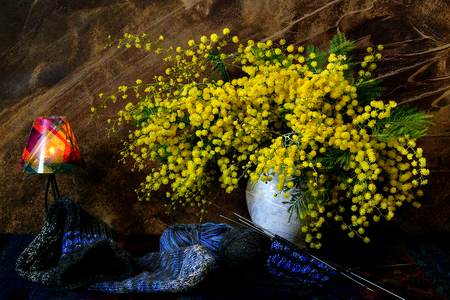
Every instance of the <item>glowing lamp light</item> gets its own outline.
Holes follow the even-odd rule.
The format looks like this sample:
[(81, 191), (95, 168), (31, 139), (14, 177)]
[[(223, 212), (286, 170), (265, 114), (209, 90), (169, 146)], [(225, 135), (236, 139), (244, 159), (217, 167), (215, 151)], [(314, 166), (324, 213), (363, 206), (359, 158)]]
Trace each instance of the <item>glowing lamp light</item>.
[(55, 174), (60, 173), (76, 171), (85, 167), (85, 163), (80, 153), (77, 143), (66, 116), (44, 116), (35, 119), (34, 123), (28, 138), (18, 169), (19, 172), (38, 174), (49, 174), (45, 198), (45, 206), (47, 212), (47, 198), (49, 186), (51, 185), (55, 199), (60, 197), (58, 187), (57, 187)]

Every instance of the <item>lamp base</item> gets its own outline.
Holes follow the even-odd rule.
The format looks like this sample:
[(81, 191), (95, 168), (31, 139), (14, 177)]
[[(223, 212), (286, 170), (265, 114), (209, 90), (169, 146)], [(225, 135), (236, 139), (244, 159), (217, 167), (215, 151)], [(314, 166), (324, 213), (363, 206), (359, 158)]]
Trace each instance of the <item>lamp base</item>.
[(56, 180), (56, 175), (52, 173), (53, 174), (49, 174), (49, 175), (46, 188), (45, 197), (45, 211), (47, 214), (48, 208), (48, 200), (47, 202), (48, 197), (48, 193), (50, 185), (51, 185), (52, 189), (52, 192), (55, 200), (61, 197), (60, 196), (60, 195)]

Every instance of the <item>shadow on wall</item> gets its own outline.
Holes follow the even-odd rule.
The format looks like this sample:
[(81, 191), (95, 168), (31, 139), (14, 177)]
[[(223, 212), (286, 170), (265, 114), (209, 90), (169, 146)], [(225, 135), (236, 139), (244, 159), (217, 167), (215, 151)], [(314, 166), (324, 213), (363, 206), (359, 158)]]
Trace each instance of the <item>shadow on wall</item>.
[[(43, 196), (46, 178), (17, 173), (16, 169), (34, 118), (41, 115), (59, 114), (68, 116), (87, 164), (86, 170), (58, 177), (62, 195), (74, 198), (88, 211), (108, 221), (121, 233), (159, 233), (170, 224), (198, 222), (198, 218), (193, 211), (176, 211), (166, 216), (164, 191), (158, 191), (151, 202), (137, 202), (134, 191), (145, 177), (145, 173), (131, 172), (131, 165), (118, 162), (123, 139), (127, 138), (130, 127), (125, 126), (111, 138), (107, 140), (107, 119), (113, 117), (130, 99), (111, 105), (97, 118), (90, 119), (90, 107), (99, 104), (98, 93), (112, 93), (121, 85), (132, 85), (137, 78), (150, 80), (165, 70), (156, 54), (134, 49), (104, 49), (110, 35), (119, 39), (125, 32), (140, 33), (144, 32), (151, 36), (165, 35), (165, 45), (185, 44), (190, 39), (220, 31), (226, 26), (242, 40), (252, 39), (256, 41), (283, 38), (296, 45), (312, 44), (326, 48), (329, 39), (337, 32), (344, 32), (348, 38), (357, 40), (357, 59), (363, 55), (365, 47), (371, 44), (385, 44), (385, 57), (377, 70), (389, 92), (382, 95), (383, 99), (408, 103), (434, 113), (436, 124), (423, 145), (435, 182), (429, 185), (423, 209), (410, 211), (399, 219), (406, 230), (432, 231), (438, 228), (444, 229), (449, 220), (447, 199), (450, 194), (446, 183), (439, 180), (449, 179), (448, 149), (450, 149), (450, 72), (449, 68), (450, 28), (449, 4), (442, 1), (386, 1), (330, 0), (318, 1), (260, 0), (203, 0), (157, 1), (135, 0), (79, 1), (3, 0), (0, 15), (0, 162), (1, 232), (38, 232), (43, 222)], [(203, 221), (223, 222), (219, 214), (235, 212), (246, 214), (244, 188), (227, 195), (216, 186), (210, 196), (214, 201)], [(441, 220), (433, 218), (433, 214), (440, 216)]]

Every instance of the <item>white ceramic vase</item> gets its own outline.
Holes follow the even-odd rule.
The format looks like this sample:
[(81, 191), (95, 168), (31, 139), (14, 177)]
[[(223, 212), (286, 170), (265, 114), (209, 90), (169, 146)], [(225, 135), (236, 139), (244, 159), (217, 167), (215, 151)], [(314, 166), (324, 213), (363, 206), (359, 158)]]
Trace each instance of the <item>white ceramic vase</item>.
[[(289, 219), (288, 205), (282, 203), (290, 200), (291, 197), (287, 198), (284, 197), (284, 193), (279, 193), (276, 186), (279, 181), (278, 179), (278, 175), (274, 175), (272, 181), (267, 183), (260, 181), (253, 183), (249, 179), (246, 189), (246, 201), (250, 217), (253, 222), (274, 233), (298, 245), (304, 245), (304, 242), (301, 229), (303, 223), (293, 214), (290, 220)], [(275, 193), (279, 194), (275, 198)], [(294, 192), (292, 189), (290, 192)]]

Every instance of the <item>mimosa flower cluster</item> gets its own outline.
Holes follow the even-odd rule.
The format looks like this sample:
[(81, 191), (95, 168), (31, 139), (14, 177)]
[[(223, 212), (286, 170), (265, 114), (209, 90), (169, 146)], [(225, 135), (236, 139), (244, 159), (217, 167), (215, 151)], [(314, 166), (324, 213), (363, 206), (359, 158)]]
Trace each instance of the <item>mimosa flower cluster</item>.
[(153, 41), (145, 35), (135, 36), (128, 34), (110, 45), (141, 48), (165, 54), (163, 59), (168, 65), (164, 76), (155, 76), (150, 84), (138, 79), (134, 86), (122, 86), (110, 96), (99, 95), (105, 101), (98, 107), (105, 107), (108, 101), (124, 101), (132, 93), (135, 101), (129, 102), (112, 123), (112, 130), (123, 122), (133, 123), (136, 129), (129, 134), (129, 140), (124, 142), (123, 158), (131, 157), (135, 161), (133, 169), (148, 172), (146, 180), (137, 191), (140, 199), (150, 200), (152, 191), (158, 190), (163, 185), (171, 185), (171, 190), (166, 196), (171, 200), (168, 206), (173, 209), (180, 205), (198, 206), (200, 215), (206, 211), (208, 190), (212, 181), (217, 178), (227, 192), (235, 191), (241, 179), (271, 181), (275, 174), (279, 175), (278, 194), (291, 199), (285, 203), (292, 216), (305, 220), (303, 230), (310, 247), (320, 248), (322, 235), (320, 229), (325, 222), (336, 223), (352, 237), (358, 236), (369, 243), (366, 229), (370, 223), (392, 219), (397, 208), (406, 203), (420, 208), (417, 198), (423, 194), (419, 187), (427, 183), (428, 171), (422, 149), (416, 146), (416, 140), (426, 134), (429, 116), (416, 109), (398, 105), (395, 101), (384, 102), (378, 99), (379, 81), (371, 78), (381, 57), (382, 46), (367, 48), (367, 54), (361, 62), (355, 63), (350, 58), (355, 46), (342, 35), (336, 35), (330, 42), (330, 49), (326, 52), (313, 46), (301, 47), (286, 44), (286, 40), (242, 43), (225, 28), (222, 35), (202, 36), (199, 41), (190, 40), (186, 47), (163, 47), (163, 36)]

